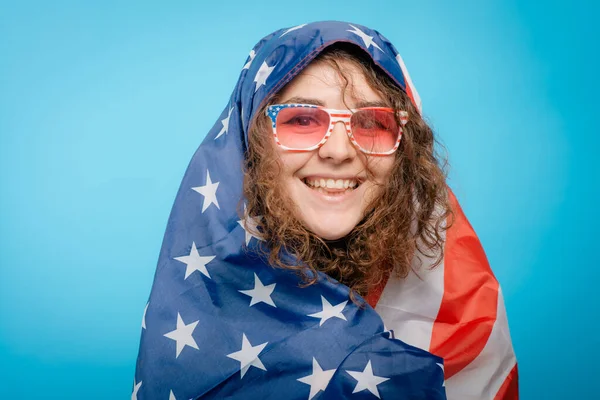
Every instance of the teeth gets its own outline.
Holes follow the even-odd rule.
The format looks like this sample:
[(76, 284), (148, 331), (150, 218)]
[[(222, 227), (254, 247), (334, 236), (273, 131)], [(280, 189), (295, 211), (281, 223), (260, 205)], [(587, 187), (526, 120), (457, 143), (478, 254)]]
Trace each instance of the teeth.
[(329, 189), (351, 189), (355, 188), (358, 184), (357, 180), (352, 179), (348, 179), (344, 180), (340, 179), (335, 180), (333, 179), (326, 179), (320, 178), (316, 179), (312, 178), (307, 178), (309, 179), (305, 179), (305, 183), (310, 186), (320, 190), (321, 191), (326, 188)]

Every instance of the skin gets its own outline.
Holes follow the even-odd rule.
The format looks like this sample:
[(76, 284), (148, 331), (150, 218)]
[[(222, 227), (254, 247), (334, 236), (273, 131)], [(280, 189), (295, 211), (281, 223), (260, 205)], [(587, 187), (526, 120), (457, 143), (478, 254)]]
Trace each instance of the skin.
[[(353, 145), (348, 136), (344, 124), (338, 121), (327, 142), (321, 148), (307, 152), (290, 152), (275, 146), (283, 165), (281, 180), (283, 188), (297, 206), (298, 217), (305, 227), (325, 240), (335, 240), (343, 238), (364, 218), (370, 200), (381, 193), (381, 186), (391, 173), (395, 158), (395, 154), (383, 156), (370, 156), (363, 153)], [(310, 64), (279, 93), (279, 103), (304, 103), (320, 105), (327, 108), (340, 109), (357, 108), (370, 105), (385, 106), (384, 99), (370, 87), (361, 72), (350, 63), (341, 60), (340, 65), (349, 81), (349, 86), (344, 94), (344, 82), (336, 70), (327, 64), (318, 62)], [(361, 183), (352, 191), (344, 193), (340, 190), (321, 193), (307, 186), (303, 180), (308, 177), (339, 178), (358, 178)], [(374, 180), (367, 180), (366, 167), (368, 157), (369, 169), (374, 175)]]

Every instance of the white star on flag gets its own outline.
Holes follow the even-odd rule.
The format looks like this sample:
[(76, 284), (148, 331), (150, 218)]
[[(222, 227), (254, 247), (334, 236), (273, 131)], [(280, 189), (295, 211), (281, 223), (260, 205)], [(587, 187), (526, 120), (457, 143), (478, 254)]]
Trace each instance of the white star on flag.
[(194, 187), (192, 189), (197, 192), (203, 195), (204, 199), (202, 209), (202, 214), (211, 204), (215, 204), (218, 209), (220, 209), (216, 195), (217, 187), (218, 189), (219, 182), (212, 183), (210, 176), (208, 168), (207, 173), (206, 183), (204, 186)]
[(323, 370), (314, 357), (313, 356), (313, 371), (311, 375), (302, 378), (296, 379), (299, 381), (306, 384), (310, 385), (310, 391), (309, 395), (308, 400), (310, 400), (320, 392), (325, 390), (333, 376), (336, 370), (337, 369)]
[(251, 297), (250, 307), (258, 303), (263, 302), (272, 306), (276, 307), (271, 297), (270, 297), (276, 285), (275, 283), (265, 286), (260, 280), (256, 273), (254, 273), (254, 278), (255, 285), (253, 289), (249, 290), (238, 290), (242, 293)]
[(170, 390), (169, 400), (176, 400), (176, 396), (175, 398), (174, 394), (172, 390)]
[(240, 369), (242, 378), (251, 366), (267, 371), (262, 363), (258, 356), (266, 346), (268, 342), (255, 346), (252, 346), (243, 332), (242, 344), (242, 348), (241, 350), (227, 355), (227, 357), (237, 360), (241, 363)]
[(131, 400), (137, 400), (137, 394), (142, 384), (142, 381), (141, 381), (137, 383), (135, 382), (135, 378), (134, 381), (134, 385), (133, 392), (131, 396)]
[(192, 336), (192, 334), (197, 325), (199, 320), (196, 321), (187, 325), (183, 321), (179, 313), (177, 315), (177, 324), (176, 329), (163, 335), (168, 338), (176, 341), (176, 357), (177, 359), (183, 349), (186, 345), (194, 348), (198, 350), (198, 346), (196, 342)]
[[(245, 240), (247, 247), (253, 237), (258, 240), (263, 240), (258, 236), (254, 235), (253, 232), (258, 232), (257, 227), (259, 223), (263, 216), (257, 216), (255, 217), (250, 217), (246, 220), (246, 224), (244, 224), (244, 220), (238, 220), (238, 224), (244, 229), (245, 233)], [(247, 225), (248, 229), (247, 230), (245, 225)], [(244, 208), (245, 211), (245, 205)]]
[(261, 86), (266, 84), (266, 81), (272, 72), (274, 70), (275, 66), (270, 67), (264, 60), (256, 75), (254, 82), (256, 82), (256, 86), (255, 91), (256, 93), (260, 87)]
[(352, 30), (346, 30), (359, 36), (363, 41), (367, 49), (372, 45), (381, 51), (384, 51), (373, 41), (373, 37), (368, 35), (360, 30), (360, 29), (350, 24), (349, 25), (354, 29)]
[(216, 256), (200, 256), (194, 241), (189, 255), (184, 256), (176, 257), (174, 259), (183, 263), (187, 264), (184, 280), (188, 278), (195, 270), (200, 272), (209, 278), (211, 278), (207, 270), (206, 265), (213, 260)]
[(244, 65), (243, 70), (245, 69), (249, 69), (253, 60), (254, 60), (256, 54), (254, 50), (255, 49), (252, 49), (249, 54), (249, 58), (250, 58), (248, 62)]
[[(441, 363), (436, 363), (442, 370), (444, 376), (445, 371), (444, 370), (444, 365)], [(445, 379), (442, 385), (442, 387), (445, 387)]]
[(280, 37), (282, 37), (287, 34), (291, 32), (302, 28), (308, 24), (305, 23), (291, 28), (285, 31)]
[(142, 328), (145, 329), (146, 329), (146, 315), (149, 303), (148, 301), (144, 309), (142, 321)]
[(321, 296), (323, 309), (322, 311), (313, 314), (309, 314), (308, 316), (318, 318), (322, 318), (319, 325), (321, 326), (329, 319), (334, 317), (346, 320), (346, 318), (342, 312), (346, 305), (348, 301), (345, 301), (334, 306), (325, 299), (325, 297)]
[(226, 134), (228, 130), (229, 123), (231, 115), (233, 111), (233, 107), (232, 106), (229, 110), (228, 115), (225, 119), (221, 120), (221, 122), (223, 126), (222, 128), (214, 139), (215, 140), (217, 139), (224, 134)]
[(390, 379), (374, 375), (372, 370), (371, 361), (369, 360), (365, 368), (362, 372), (358, 371), (345, 371), (357, 380), (357, 384), (355, 388), (352, 393), (356, 393), (366, 389), (368, 390), (378, 398), (380, 398), (379, 392), (376, 386)]

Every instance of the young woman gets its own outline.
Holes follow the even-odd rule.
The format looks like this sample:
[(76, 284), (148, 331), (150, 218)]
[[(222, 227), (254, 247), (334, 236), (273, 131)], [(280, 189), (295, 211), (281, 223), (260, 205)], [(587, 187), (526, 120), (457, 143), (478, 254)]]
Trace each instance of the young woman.
[(380, 33), (358, 25), (339, 22), (319, 22), (276, 31), (259, 42), (251, 52), (225, 112), (195, 154), (184, 177), (168, 225), (151, 295), (144, 315), (142, 337), (132, 398), (330, 398), (475, 399), (517, 399), (517, 371), (501, 293), (477, 238), (448, 186), (442, 162), (434, 152), (434, 134), (421, 117), (420, 100), (398, 51)]

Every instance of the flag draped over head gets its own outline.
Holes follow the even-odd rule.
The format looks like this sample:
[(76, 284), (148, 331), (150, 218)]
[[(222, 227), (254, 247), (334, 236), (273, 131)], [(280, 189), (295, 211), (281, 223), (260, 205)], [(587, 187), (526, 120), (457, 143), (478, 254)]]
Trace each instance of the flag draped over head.
[[(360, 308), (350, 301), (348, 287), (330, 280), (320, 273), (316, 285), (300, 288), (301, 279), (291, 271), (271, 267), (256, 253), (265, 245), (248, 227), (258, 225), (261, 215), (246, 221), (239, 220), (238, 207), (242, 200), (243, 166), (249, 123), (266, 102), (328, 46), (337, 42), (349, 42), (361, 47), (409, 96), (420, 112), (420, 98), (411, 81), (402, 59), (390, 42), (377, 32), (356, 24), (340, 22), (317, 22), (280, 30), (265, 37), (251, 50), (229, 101), (218, 120), (195, 153), (182, 180), (168, 223), (149, 300), (144, 310), (140, 348), (134, 377), (132, 399), (338, 399), (342, 398), (419, 399), (446, 399), (446, 388), (443, 357), (456, 351), (439, 339), (439, 354), (431, 355), (429, 346), (401, 341), (384, 328), (383, 314), (393, 323), (395, 329), (410, 331), (414, 323), (403, 314), (398, 319), (388, 306), (395, 301), (388, 286), (395, 284), (391, 277), (380, 298), (389, 308), (381, 314), (370, 306)], [(468, 363), (458, 354), (463, 369)]]
[(253, 253), (262, 243), (246, 226), (258, 223), (260, 215), (245, 225), (238, 215), (238, 207), (242, 194), (242, 168), (249, 122), (269, 98), (294, 77), (326, 47), (338, 41), (350, 42), (360, 46), (405, 89), (408, 82), (396, 51), (379, 33), (357, 25), (339, 22), (326, 22), (303, 25), (278, 31), (261, 40), (251, 51), (227, 107), (194, 155), (185, 174), (169, 219), (150, 297), (144, 313), (141, 342), (134, 382), (132, 399), (236, 398), (253, 399), (312, 399), (365, 398), (444, 399), (443, 360), (425, 351), (401, 342), (385, 331), (381, 318), (370, 306), (362, 310), (349, 300), (349, 288), (321, 277), (317, 284), (301, 289), (300, 278), (292, 272), (271, 267)]

